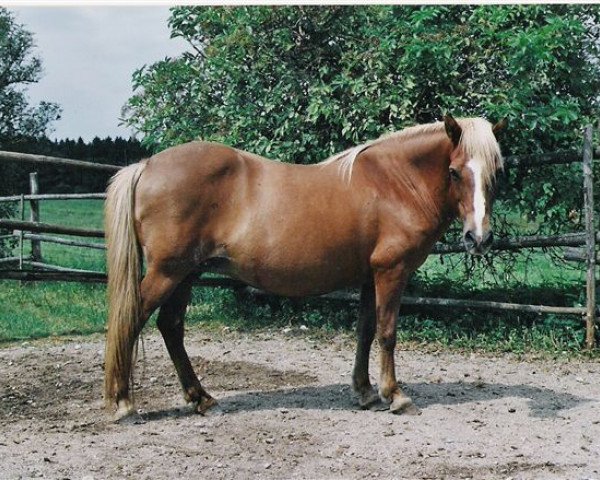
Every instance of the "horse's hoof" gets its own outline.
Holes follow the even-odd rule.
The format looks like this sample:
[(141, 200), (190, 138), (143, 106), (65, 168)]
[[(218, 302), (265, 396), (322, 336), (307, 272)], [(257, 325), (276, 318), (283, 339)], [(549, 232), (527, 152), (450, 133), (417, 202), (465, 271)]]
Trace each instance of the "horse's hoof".
[(120, 425), (124, 425), (128, 426), (145, 424), (146, 422), (138, 412), (134, 412), (127, 415), (115, 418), (114, 423)]
[(388, 410), (388, 404), (384, 403), (383, 401), (379, 400), (379, 401), (372, 404), (368, 407), (368, 410), (375, 412), (382, 412)]
[(408, 397), (396, 397), (390, 405), (389, 409), (391, 413), (397, 414), (414, 415), (420, 415), (421, 411), (413, 404), (412, 400)]
[(142, 424), (146, 423), (142, 417), (133, 407), (132, 405), (127, 408), (119, 408), (115, 414), (114, 419), (114, 423), (121, 425), (135, 425)]
[(210, 397), (202, 397), (197, 403), (195, 407), (195, 412), (201, 415), (204, 415), (212, 408), (219, 404), (214, 398)]
[(361, 409), (365, 410), (367, 409), (372, 410), (374, 406), (381, 405), (380, 396), (373, 390), (370, 391), (363, 394), (359, 394), (359, 404)]
[(226, 412), (219, 404), (215, 404), (217, 405), (211, 407), (207, 410), (206, 410), (201, 414), (205, 417), (218, 417), (223, 416)]
[(139, 416), (135, 410), (134, 405), (128, 400), (120, 400), (118, 403), (117, 410), (115, 414), (113, 419), (115, 423), (124, 424), (130, 424), (134, 423), (134, 417)]

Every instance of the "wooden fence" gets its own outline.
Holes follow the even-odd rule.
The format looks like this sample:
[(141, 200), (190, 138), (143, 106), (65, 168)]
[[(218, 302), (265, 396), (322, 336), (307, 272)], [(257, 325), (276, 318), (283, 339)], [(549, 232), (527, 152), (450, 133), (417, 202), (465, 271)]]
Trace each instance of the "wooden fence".
[[(552, 165), (582, 162), (584, 195), (585, 230), (577, 233), (549, 236), (527, 236), (495, 240), (492, 249), (498, 251), (512, 251), (529, 248), (565, 247), (565, 259), (586, 263), (586, 305), (581, 307), (570, 307), (442, 298), (403, 297), (403, 304), (418, 306), (496, 310), (574, 315), (584, 318), (586, 326), (586, 347), (592, 349), (595, 345), (595, 332), (599, 315), (596, 303), (596, 269), (598, 260), (595, 246), (600, 243), (600, 233), (594, 228), (593, 177), (592, 165), (594, 154), (600, 158), (600, 149), (594, 152), (592, 142), (593, 129), (589, 125), (584, 132), (583, 154), (575, 152), (558, 152), (541, 155), (513, 156), (505, 158), (506, 166), (534, 165)], [(36, 175), (30, 174), (30, 194), (6, 197), (0, 197), (0, 202), (20, 202), (21, 220), (0, 219), (0, 228), (14, 230), (10, 237), (18, 237), (20, 256), (0, 259), (0, 264), (18, 264), (18, 268), (0, 269), (0, 278), (25, 281), (106, 282), (106, 273), (74, 269), (43, 263), (40, 243), (45, 242), (95, 249), (105, 249), (104, 243), (70, 239), (53, 236), (57, 234), (93, 238), (104, 238), (104, 232), (99, 230), (76, 228), (42, 223), (39, 217), (38, 202), (42, 200), (104, 199), (105, 194), (38, 194)], [(67, 166), (115, 172), (121, 167), (60, 158), (0, 151), (0, 161), (12, 161)], [(205, 287), (244, 288), (256, 295), (268, 295), (239, 281), (228, 278), (197, 278), (193, 284)], [(464, 246), (459, 242), (453, 244), (436, 244), (432, 253), (442, 254), (464, 253)], [(358, 293), (334, 292), (321, 297), (333, 300), (358, 301)], [(32, 243), (32, 257), (27, 259), (23, 255), (23, 245), (26, 240)], [(31, 215), (28, 221), (24, 219), (24, 203), (29, 201)]]

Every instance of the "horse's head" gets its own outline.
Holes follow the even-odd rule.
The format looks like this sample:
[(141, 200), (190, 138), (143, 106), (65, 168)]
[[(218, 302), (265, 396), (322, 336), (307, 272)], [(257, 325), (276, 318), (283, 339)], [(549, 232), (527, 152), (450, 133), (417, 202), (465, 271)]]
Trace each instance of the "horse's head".
[(502, 158), (497, 140), (498, 132), (508, 124), (505, 119), (494, 125), (481, 118), (457, 120), (448, 115), (444, 117), (445, 129), (453, 145), (449, 168), (449, 192), (451, 201), (463, 223), (463, 241), (466, 249), (470, 254), (482, 255), (488, 252), (493, 242), (493, 234), (490, 224), (490, 218), (494, 196), (495, 172), (503, 167)]

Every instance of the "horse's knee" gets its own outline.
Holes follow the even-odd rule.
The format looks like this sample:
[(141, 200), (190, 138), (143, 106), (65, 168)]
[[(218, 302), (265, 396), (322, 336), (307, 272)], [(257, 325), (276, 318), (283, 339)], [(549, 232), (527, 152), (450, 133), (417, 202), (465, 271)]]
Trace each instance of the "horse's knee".
[(387, 352), (393, 352), (396, 346), (397, 340), (396, 334), (395, 330), (390, 332), (384, 332), (378, 336), (378, 341), (381, 349)]

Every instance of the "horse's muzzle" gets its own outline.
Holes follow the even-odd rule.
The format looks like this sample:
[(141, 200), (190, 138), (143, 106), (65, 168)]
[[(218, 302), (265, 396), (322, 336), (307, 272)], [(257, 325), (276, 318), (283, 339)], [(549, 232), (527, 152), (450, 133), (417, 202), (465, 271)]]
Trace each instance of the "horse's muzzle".
[(477, 236), (473, 231), (469, 230), (464, 234), (463, 241), (464, 245), (468, 253), (475, 255), (485, 255), (490, 249), (493, 243), (494, 238), (493, 233), (490, 229), (481, 236)]

